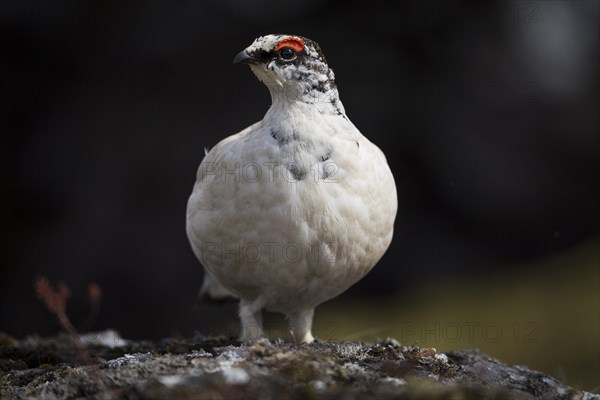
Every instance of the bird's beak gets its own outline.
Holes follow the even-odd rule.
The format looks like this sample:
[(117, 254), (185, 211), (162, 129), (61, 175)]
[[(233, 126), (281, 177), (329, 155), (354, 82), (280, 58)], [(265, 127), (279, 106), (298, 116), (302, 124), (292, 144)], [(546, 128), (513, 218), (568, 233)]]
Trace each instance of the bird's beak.
[(255, 64), (258, 63), (258, 60), (249, 55), (245, 50), (243, 50), (234, 57), (233, 63)]

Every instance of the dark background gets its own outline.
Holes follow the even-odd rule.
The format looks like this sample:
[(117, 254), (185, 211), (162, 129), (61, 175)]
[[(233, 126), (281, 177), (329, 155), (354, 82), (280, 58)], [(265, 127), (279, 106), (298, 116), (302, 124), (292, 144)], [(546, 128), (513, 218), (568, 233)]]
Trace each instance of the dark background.
[[(377, 307), (393, 298), (410, 308), (407, 298), (416, 299), (431, 285), (475, 280), (483, 293), (503, 276), (510, 282), (519, 281), (522, 273), (542, 285), (548, 263), (555, 263), (557, 284), (576, 275), (598, 290), (599, 168), (598, 90), (599, 2), (590, 1), (405, 2), (397, 5), (354, 2), (78, 1), (1, 1), (0, 9), (1, 188), (0, 330), (17, 336), (55, 333), (58, 325), (33, 294), (32, 281), (38, 274), (65, 281), (74, 291), (68, 310), (76, 324), (86, 316), (85, 287), (92, 280), (103, 287), (102, 311), (96, 329), (115, 328), (125, 337), (149, 338), (217, 331), (222, 321), (236, 321), (235, 307), (193, 309), (193, 303), (203, 275), (185, 237), (185, 208), (204, 149), (262, 118), (270, 103), (269, 94), (245, 66), (231, 64), (234, 55), (264, 33), (292, 33), (318, 40), (336, 74), (341, 99), (352, 122), (385, 152), (397, 182), (399, 205), (394, 242), (377, 268), (334, 303), (338, 318), (353, 316), (349, 301), (369, 301)], [(565, 314), (582, 307), (587, 313), (565, 328), (565, 335), (591, 328), (587, 359), (574, 364), (591, 373), (598, 371), (598, 294), (580, 301), (576, 285), (561, 298)], [(430, 305), (434, 309), (461, 290), (452, 286)], [(598, 379), (570, 379), (591, 389)], [(549, 312), (551, 319), (561, 326), (562, 313)], [(580, 261), (578, 269), (571, 265), (570, 253)], [(531, 297), (543, 308), (546, 303), (535, 294)], [(497, 289), (511, 296), (511, 285)], [(478, 291), (469, 298), (474, 303), (480, 301)], [(513, 309), (507, 305), (502, 311), (509, 317)], [(400, 311), (387, 319), (402, 318)]]

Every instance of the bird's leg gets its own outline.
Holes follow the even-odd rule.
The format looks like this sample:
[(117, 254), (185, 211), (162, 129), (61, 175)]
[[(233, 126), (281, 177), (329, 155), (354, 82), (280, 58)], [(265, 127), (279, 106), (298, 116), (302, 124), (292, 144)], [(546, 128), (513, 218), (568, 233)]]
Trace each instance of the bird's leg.
[(314, 308), (292, 313), (288, 315), (290, 333), (295, 341), (298, 342), (310, 343), (314, 341), (314, 337), (313, 337), (311, 332), (314, 312)]
[(239, 313), (241, 321), (241, 341), (253, 341), (257, 340), (263, 336), (262, 319), (261, 307), (254, 302), (244, 300), (240, 300)]

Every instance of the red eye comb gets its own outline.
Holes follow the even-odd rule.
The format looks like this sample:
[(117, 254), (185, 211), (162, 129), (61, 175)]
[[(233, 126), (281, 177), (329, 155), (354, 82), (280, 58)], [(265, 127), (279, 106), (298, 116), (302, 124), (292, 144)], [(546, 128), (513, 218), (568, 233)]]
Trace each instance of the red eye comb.
[(304, 48), (304, 42), (302, 39), (295, 37), (291, 37), (282, 40), (277, 43), (274, 49), (274, 51), (278, 52), (281, 48), (285, 47), (289, 47), (292, 48), (295, 52), (299, 52), (303, 50)]

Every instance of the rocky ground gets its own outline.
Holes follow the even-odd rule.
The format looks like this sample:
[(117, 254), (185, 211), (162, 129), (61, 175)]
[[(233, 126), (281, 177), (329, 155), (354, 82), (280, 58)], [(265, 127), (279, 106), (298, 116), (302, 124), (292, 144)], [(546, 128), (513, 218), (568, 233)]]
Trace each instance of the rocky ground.
[(465, 350), (439, 354), (435, 349), (401, 345), (391, 338), (372, 344), (353, 342), (316, 342), (310, 345), (264, 340), (248, 345), (223, 337), (197, 337), (190, 339), (165, 339), (159, 342), (122, 340), (114, 331), (82, 336), (85, 349), (78, 351), (70, 337), (64, 335), (48, 338), (31, 337), (21, 340), (0, 334), (0, 399), (77, 399), (82, 398), (121, 399), (402, 399), (563, 399), (600, 400), (600, 396), (567, 387), (555, 379), (522, 366), (506, 365), (476, 350)]

